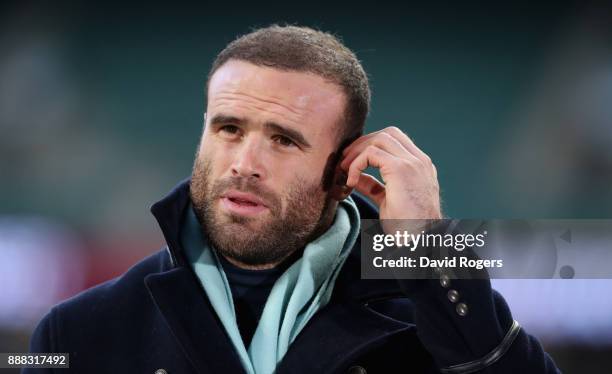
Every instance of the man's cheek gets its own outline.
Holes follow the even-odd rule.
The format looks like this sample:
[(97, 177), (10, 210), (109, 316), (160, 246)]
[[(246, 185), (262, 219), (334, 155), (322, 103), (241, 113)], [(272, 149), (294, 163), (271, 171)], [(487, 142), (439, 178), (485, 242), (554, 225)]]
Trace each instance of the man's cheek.
[(272, 205), (268, 207), (269, 214), (277, 216), (276, 218), (279, 218), (286, 217), (287, 203), (287, 199), (283, 196), (285, 195), (280, 195), (276, 194), (277, 198), (275, 203), (270, 203), (274, 205)]

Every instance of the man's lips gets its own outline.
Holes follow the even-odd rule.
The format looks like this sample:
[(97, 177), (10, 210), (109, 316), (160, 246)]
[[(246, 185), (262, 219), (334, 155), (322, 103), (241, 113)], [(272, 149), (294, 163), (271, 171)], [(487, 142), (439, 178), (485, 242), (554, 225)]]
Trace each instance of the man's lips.
[(265, 206), (266, 205), (263, 200), (256, 196), (252, 194), (238, 191), (234, 190), (230, 190), (222, 195), (223, 198), (227, 198), (231, 200), (239, 203), (243, 203), (253, 205), (261, 205)]
[(232, 190), (225, 193), (221, 196), (222, 205), (226, 210), (236, 214), (245, 215), (256, 215), (267, 209), (267, 207), (263, 201), (263, 200), (252, 194)]

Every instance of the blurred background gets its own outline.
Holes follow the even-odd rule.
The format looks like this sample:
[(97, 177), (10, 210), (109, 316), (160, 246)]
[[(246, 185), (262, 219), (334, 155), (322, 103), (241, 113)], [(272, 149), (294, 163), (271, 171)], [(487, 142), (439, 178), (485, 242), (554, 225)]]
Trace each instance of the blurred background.
[[(30, 331), (53, 304), (121, 273), (141, 258), (160, 249), (164, 241), (148, 208), (189, 173), (201, 130), (205, 99), (203, 87), (212, 59), (231, 39), (255, 27), (288, 22), (320, 28), (340, 36), (362, 61), (370, 76), (373, 96), (367, 131), (393, 125), (403, 128), (437, 164), (446, 216), (461, 218), (612, 218), (612, 7), (609, 2), (568, 1), (518, 2), (502, 6), (483, 3), (408, 3), (400, 7), (374, 2), (367, 7), (313, 2), (239, 5), (128, 5), (18, 1), (0, 4), (0, 352), (27, 352)], [(540, 339), (565, 373), (612, 373), (612, 280), (503, 280), (493, 285), (505, 295), (517, 320)]]

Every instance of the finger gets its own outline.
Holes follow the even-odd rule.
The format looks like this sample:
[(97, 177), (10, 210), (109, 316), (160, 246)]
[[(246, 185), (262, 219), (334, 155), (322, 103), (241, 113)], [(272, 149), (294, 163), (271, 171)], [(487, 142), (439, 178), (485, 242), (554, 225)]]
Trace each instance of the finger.
[(425, 166), (429, 166), (432, 171), (433, 176), (437, 179), (437, 169), (430, 157), (419, 148), (415, 144), (410, 137), (397, 127), (392, 126), (383, 129), (391, 135), (403, 145), (412, 154), (418, 159), (423, 162)]
[(432, 163), (431, 158), (419, 148), (416, 145), (409, 136), (396, 126), (392, 126), (384, 129), (383, 131), (391, 136), (395, 139), (412, 154), (420, 160), (426, 163)]
[(365, 141), (369, 140), (370, 139), (377, 134), (381, 133), (382, 131), (383, 130), (379, 130), (374, 132), (367, 134), (361, 136), (348, 145), (343, 151), (342, 154), (345, 155), (349, 152), (351, 148), (357, 146)]
[(375, 167), (380, 169), (383, 180), (387, 174), (388, 176), (389, 168), (398, 162), (399, 162), (399, 159), (377, 146), (369, 145), (356, 157), (348, 167), (348, 175), (346, 185), (350, 187), (355, 187), (363, 170), (364, 170), (369, 166)]
[(416, 158), (425, 163), (428, 164), (432, 163), (431, 158), (419, 148), (416, 145), (409, 136), (396, 126), (390, 126), (380, 130), (360, 137), (343, 150), (343, 155), (346, 155), (356, 147), (360, 147), (363, 143), (368, 141), (372, 138), (381, 134), (385, 134), (392, 137), (402, 145), (409, 153), (413, 154)]
[(373, 176), (369, 174), (365, 173), (361, 173), (355, 189), (375, 203), (379, 208), (385, 198), (386, 194), (386, 190), (385, 185)]
[(348, 167), (353, 161), (360, 154), (369, 146), (376, 146), (397, 157), (402, 158), (410, 158), (414, 157), (402, 146), (400, 142), (387, 133), (381, 132), (375, 136), (371, 136), (366, 139), (362, 140), (358, 143), (354, 143), (350, 145), (350, 150), (345, 155), (340, 165), (343, 170), (347, 170)]

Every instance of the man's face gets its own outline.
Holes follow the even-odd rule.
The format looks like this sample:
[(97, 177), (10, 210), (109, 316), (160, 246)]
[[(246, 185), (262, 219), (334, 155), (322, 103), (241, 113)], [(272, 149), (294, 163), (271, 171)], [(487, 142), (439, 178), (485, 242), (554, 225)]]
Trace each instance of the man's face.
[(338, 124), (344, 112), (346, 98), (340, 87), (310, 73), (283, 71), (231, 59), (215, 72), (209, 83), (207, 114), (204, 131), (194, 165), (191, 186), (191, 198), (197, 215), (214, 247), (227, 258), (238, 264), (262, 268), (273, 266), (317, 236), (328, 217), (331, 198), (329, 192), (323, 189), (322, 181), (325, 169), (329, 167), (330, 156), (337, 148)]

